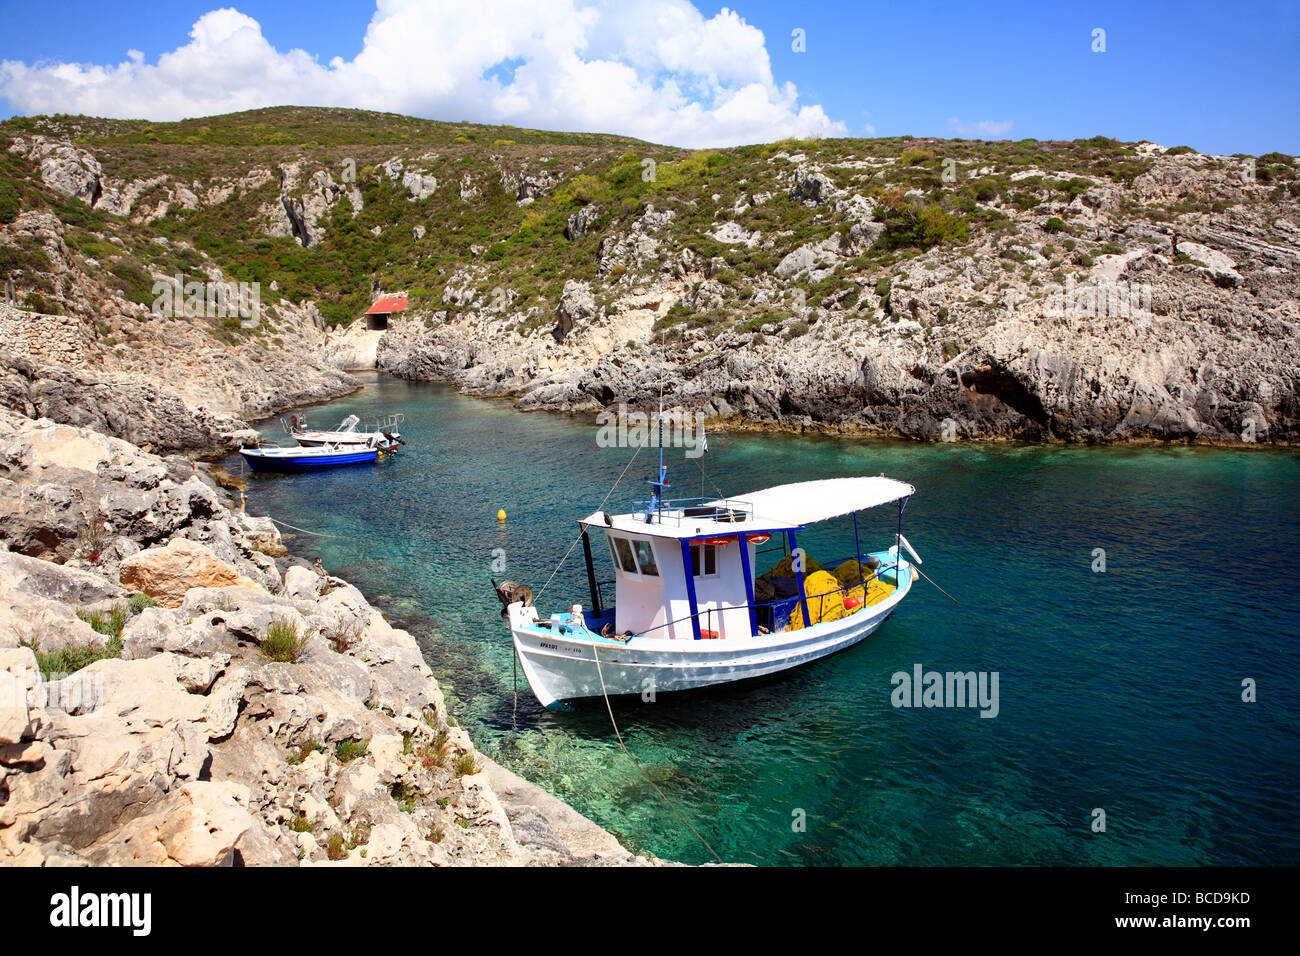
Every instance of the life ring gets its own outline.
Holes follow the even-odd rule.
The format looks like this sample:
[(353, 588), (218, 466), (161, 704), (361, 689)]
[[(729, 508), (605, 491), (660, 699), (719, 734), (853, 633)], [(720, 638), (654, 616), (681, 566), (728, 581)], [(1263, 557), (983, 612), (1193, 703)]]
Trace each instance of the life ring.
[(757, 545), (761, 545), (770, 540), (770, 534), (766, 533), (756, 533), (747, 536), (747, 542)]
[(713, 537), (704, 539), (703, 544), (707, 546), (724, 547), (730, 544), (733, 538), (729, 536), (725, 537)]
[(717, 630), (701, 629), (701, 639), (719, 639), (719, 633)]

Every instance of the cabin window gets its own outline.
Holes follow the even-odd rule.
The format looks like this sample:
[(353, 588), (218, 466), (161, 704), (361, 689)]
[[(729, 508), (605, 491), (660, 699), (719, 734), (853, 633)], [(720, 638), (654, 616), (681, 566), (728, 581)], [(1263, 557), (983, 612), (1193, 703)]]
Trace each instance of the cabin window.
[(713, 545), (696, 544), (691, 545), (690, 549), (693, 572), (694, 577), (706, 577), (717, 576), (717, 547)]
[(636, 555), (642, 574), (655, 576), (659, 574), (651, 543), (646, 540), (636, 540)]
[(612, 537), (617, 558), (616, 564), (625, 572), (633, 574), (637, 573), (637, 565), (630, 544), (627, 539), (620, 537)]

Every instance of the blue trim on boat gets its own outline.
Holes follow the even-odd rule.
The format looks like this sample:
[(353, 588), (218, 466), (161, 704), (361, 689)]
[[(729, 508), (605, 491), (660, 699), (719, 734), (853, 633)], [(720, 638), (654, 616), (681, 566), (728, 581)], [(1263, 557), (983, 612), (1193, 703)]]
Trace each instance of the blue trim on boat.
[(317, 468), (371, 463), (377, 460), (378, 453), (376, 449), (366, 449), (353, 452), (339, 452), (326, 455), (314, 454), (273, 454), (266, 450), (258, 449), (240, 449), (240, 454), (254, 471), (297, 471)]

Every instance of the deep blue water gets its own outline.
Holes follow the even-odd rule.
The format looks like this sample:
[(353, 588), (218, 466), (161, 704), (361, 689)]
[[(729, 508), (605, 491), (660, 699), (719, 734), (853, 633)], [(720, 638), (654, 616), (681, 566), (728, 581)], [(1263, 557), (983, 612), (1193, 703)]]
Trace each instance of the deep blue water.
[[(930, 444), (711, 433), (706, 477), (678, 451), (668, 455), (674, 496), (743, 492), (794, 480), (884, 472), (918, 487), (905, 513), (905, 533), (925, 560), (923, 567), (960, 605), (922, 581), (877, 634), (845, 653), (761, 683), (613, 705), (627, 744), (645, 770), (725, 860), (766, 864), (1300, 864), (1299, 778), (1300, 454), (1262, 450), (1079, 448)], [(710, 857), (620, 751), (601, 702), (554, 714), (539, 708), (521, 674), (515, 691), (509, 635), (488, 578), (505, 576), (541, 587), (576, 535), (576, 519), (597, 508), (633, 452), (598, 448), (591, 420), (515, 411), (507, 404), (461, 396), (446, 387), (371, 376), (365, 390), (311, 413), (313, 425), (332, 424), (348, 412), (405, 411), (408, 448), (377, 465), (292, 476), (250, 476), (249, 510), (331, 537), (290, 534), (290, 545), (361, 587), (395, 621), (411, 630), (482, 751), (561, 797), (638, 849), (689, 863)], [(987, 720), (971, 709), (902, 709), (891, 706), (891, 675), (920, 663), (928, 670), (999, 672), (1000, 713)], [(537, 601), (544, 615), (588, 599), (580, 547)], [(815, 559), (852, 552), (852, 524), (845, 518), (800, 538)], [(616, 512), (643, 496), (654, 453), (643, 450), (608, 504)], [(862, 523), (863, 547), (888, 547), (894, 512)], [(1257, 703), (1240, 699), (1245, 678), (1257, 681)], [(598, 572), (609, 577), (607, 551), (596, 541)], [(491, 569), (495, 548), (505, 548), (505, 575)], [(1091, 830), (1095, 807), (1106, 812), (1106, 832)], [(1105, 549), (1106, 571), (1093, 572), (1095, 548)], [(799, 810), (807, 817), (804, 833), (791, 827)], [(275, 420), (263, 432), (284, 439)]]

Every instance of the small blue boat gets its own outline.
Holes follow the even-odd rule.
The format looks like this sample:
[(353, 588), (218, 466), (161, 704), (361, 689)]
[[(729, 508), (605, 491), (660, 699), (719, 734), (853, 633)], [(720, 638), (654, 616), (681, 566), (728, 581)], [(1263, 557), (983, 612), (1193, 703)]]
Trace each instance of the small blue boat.
[(254, 448), (240, 448), (240, 453), (253, 471), (296, 471), (328, 467), (374, 463), (381, 452), (376, 448), (350, 446), (282, 447), (270, 446)]

